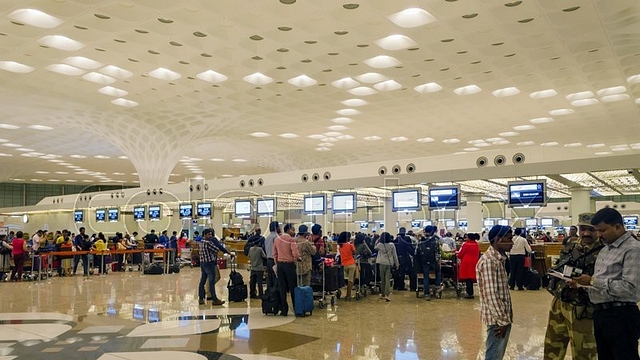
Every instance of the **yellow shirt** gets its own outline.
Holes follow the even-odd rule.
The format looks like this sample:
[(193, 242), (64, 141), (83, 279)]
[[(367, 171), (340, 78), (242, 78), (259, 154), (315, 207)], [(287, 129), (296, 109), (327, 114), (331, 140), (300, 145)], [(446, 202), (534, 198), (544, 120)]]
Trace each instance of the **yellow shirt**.
[(64, 238), (65, 237), (61, 236), (57, 238), (56, 243), (56, 244), (60, 244), (64, 243)]
[(107, 245), (104, 241), (100, 239), (101, 240), (97, 240), (94, 244), (94, 248), (95, 246), (96, 251), (106, 251), (107, 249)]

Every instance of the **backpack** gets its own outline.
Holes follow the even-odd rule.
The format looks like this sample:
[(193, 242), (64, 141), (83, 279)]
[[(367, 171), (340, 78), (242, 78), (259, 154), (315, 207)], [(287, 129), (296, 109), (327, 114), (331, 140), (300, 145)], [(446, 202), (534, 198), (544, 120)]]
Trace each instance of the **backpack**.
[(234, 270), (233, 269), (230, 273), (229, 278), (229, 284), (227, 285), (232, 286), (243, 285), (244, 283), (244, 281), (242, 275), (238, 272)]
[(418, 258), (421, 262), (425, 263), (429, 263), (433, 260), (438, 261), (439, 249), (437, 238), (432, 237), (418, 243), (416, 250), (416, 254)]

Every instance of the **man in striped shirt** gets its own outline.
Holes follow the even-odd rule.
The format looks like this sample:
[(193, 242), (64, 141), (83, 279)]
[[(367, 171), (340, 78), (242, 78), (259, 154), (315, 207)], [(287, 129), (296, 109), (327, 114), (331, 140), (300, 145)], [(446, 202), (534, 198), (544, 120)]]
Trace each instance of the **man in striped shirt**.
[(485, 360), (503, 359), (510, 333), (513, 315), (507, 275), (504, 264), (506, 258), (505, 253), (509, 251), (513, 245), (511, 228), (507, 226), (496, 225), (489, 232), (489, 240), (491, 245), (478, 262), (476, 268), (478, 286), (480, 301), (481, 320), (487, 327), (486, 351)]

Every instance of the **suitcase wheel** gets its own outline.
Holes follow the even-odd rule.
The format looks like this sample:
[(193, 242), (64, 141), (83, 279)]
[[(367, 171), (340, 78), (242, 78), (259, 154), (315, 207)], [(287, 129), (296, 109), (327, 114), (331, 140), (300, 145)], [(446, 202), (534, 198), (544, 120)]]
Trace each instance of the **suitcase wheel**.
[(323, 300), (319, 300), (318, 306), (320, 309), (324, 309), (325, 307), (324, 301)]

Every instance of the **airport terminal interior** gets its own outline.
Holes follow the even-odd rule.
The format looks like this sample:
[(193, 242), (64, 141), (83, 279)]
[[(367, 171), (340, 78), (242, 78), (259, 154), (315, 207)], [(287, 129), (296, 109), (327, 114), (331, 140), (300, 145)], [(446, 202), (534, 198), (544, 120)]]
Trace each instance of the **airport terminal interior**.
[[(87, 233), (183, 232), (188, 236), (213, 226), (218, 237), (242, 237), (260, 226), (265, 234), (271, 220), (301, 224), (321, 224), (325, 235), (334, 232), (397, 233), (402, 226), (418, 233), (428, 224), (454, 233), (481, 232), (497, 224), (528, 228), (534, 242), (548, 232), (551, 241), (561, 241), (579, 214), (610, 206), (622, 212), (627, 229), (637, 233), (640, 198), (640, 5), (637, 0), (367, 0), (235, 0), (2, 0), (0, 12), (0, 233), (87, 228)], [(259, 300), (249, 299), (214, 307), (198, 305), (197, 286), (201, 269), (185, 266), (179, 274), (147, 275), (134, 271), (88, 276), (53, 277), (17, 283), (0, 283), (0, 359), (165, 359), (482, 359), (484, 338), (477, 299), (464, 299), (450, 289), (430, 303), (408, 291), (395, 291), (387, 303), (374, 293), (357, 301), (335, 300), (306, 317), (263, 316)], [(512, 291), (515, 317), (506, 359), (540, 359), (551, 295), (543, 290)], [(544, 272), (558, 256), (558, 244), (540, 242), (534, 266)], [(226, 301), (229, 269), (224, 269), (216, 292)], [(248, 282), (245, 258), (239, 270)]]

